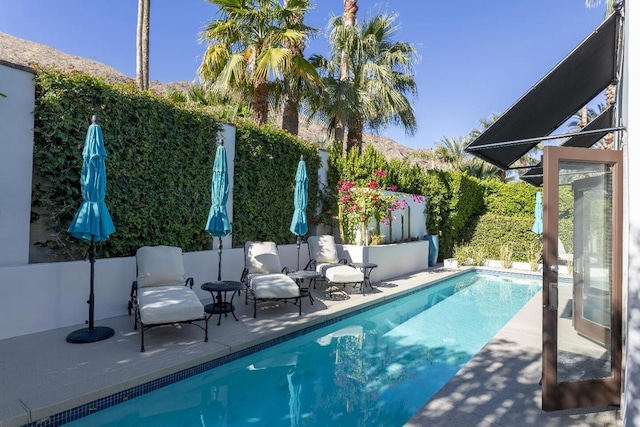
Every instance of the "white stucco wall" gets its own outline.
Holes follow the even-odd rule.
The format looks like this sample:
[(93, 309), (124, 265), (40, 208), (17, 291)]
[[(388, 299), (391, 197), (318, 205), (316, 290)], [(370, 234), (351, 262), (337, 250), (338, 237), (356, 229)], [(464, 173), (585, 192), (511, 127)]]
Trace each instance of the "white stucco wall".
[(626, 138), (626, 166), (627, 176), (625, 180), (628, 226), (627, 244), (629, 257), (625, 276), (627, 287), (627, 325), (624, 396), (623, 408), (624, 412), (624, 425), (628, 427), (640, 426), (640, 193), (637, 188), (640, 181), (640, 134), (639, 125), (640, 109), (638, 101), (640, 97), (640, 29), (637, 21), (635, 27), (632, 23), (631, 11), (632, 7), (638, 7), (635, 11), (640, 13), (640, 7), (635, 2), (625, 1), (625, 36), (626, 40), (624, 56), (625, 60), (623, 87), (623, 120), (627, 127)]
[(7, 98), (0, 97), (0, 148), (3, 152), (0, 156), (0, 266), (29, 264), (29, 245), (33, 146), (33, 117), (35, 88), (32, 73), (0, 63), (0, 90)]
[[(90, 264), (87, 260), (0, 267), (0, 339), (14, 337), (67, 326), (80, 325), (88, 318), (88, 300), (90, 285)], [(108, 318), (126, 314), (132, 282), (136, 275), (135, 257), (97, 258), (95, 265), (95, 302), (94, 317), (97, 325), (108, 325)], [(398, 245), (387, 245), (386, 250), (395, 248), (392, 253), (384, 252), (385, 245), (373, 249), (381, 254), (363, 254), (362, 247), (358, 248), (360, 252), (351, 251), (338, 244), (338, 252), (341, 257), (348, 253), (351, 260), (374, 262), (379, 265), (371, 275), (372, 282), (383, 280), (427, 267), (428, 247), (426, 240)], [(194, 278), (194, 289), (201, 300), (210, 300), (210, 294), (200, 289), (200, 284), (217, 279), (218, 254), (217, 245), (213, 250), (184, 253), (185, 269), (188, 276)], [(221, 280), (239, 280), (244, 266), (244, 252), (242, 248), (229, 249), (228, 245), (222, 252)], [(278, 250), (282, 266), (292, 271), (296, 271), (298, 251), (295, 244), (279, 245)], [(306, 243), (300, 246), (300, 266), (305, 266), (310, 258)]]

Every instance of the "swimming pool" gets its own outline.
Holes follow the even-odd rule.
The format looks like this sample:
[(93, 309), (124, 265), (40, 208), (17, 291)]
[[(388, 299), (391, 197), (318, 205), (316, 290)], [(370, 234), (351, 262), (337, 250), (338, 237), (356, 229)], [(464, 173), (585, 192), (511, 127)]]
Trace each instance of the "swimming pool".
[(446, 280), (428, 288), (228, 363), (219, 367), (72, 422), (69, 426), (343, 426), (402, 425), (450, 379), (540, 289), (540, 279), (531, 280), (480, 273), (469, 273)]

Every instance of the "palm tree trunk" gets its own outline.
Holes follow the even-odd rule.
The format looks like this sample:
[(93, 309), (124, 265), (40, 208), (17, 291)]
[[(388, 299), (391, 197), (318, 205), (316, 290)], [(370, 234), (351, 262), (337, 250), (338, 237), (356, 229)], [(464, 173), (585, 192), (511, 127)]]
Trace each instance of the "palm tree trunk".
[[(606, 96), (605, 98), (606, 106), (609, 107), (615, 103), (617, 86), (614, 84), (610, 84), (607, 88), (605, 92)], [(613, 132), (604, 136), (603, 145), (605, 149), (614, 149), (614, 144), (615, 140)]]
[(267, 123), (268, 115), (268, 90), (267, 81), (264, 79), (257, 79), (254, 84), (253, 105), (253, 119), (256, 124), (261, 125)]
[(355, 122), (350, 124), (347, 135), (347, 144), (346, 148), (349, 153), (351, 149), (356, 148), (360, 154), (362, 152), (363, 132), (363, 124), (362, 119), (358, 118)]
[(142, 62), (142, 30), (143, 26), (144, 6), (144, 0), (138, 0), (137, 28), (136, 41), (136, 83), (139, 88), (143, 90), (144, 88), (143, 79)]
[[(344, 25), (353, 27), (355, 24), (356, 16), (358, 9), (357, 0), (343, 0), (344, 9), (343, 14), (343, 21)], [(340, 81), (344, 82), (349, 79), (349, 60), (348, 53), (343, 50), (341, 54), (340, 75)], [(344, 144), (344, 126), (345, 128), (344, 118), (338, 116), (334, 128), (335, 139)], [(347, 152), (349, 149), (349, 143), (347, 140)]]
[(581, 129), (585, 127), (588, 123), (588, 109), (586, 105), (582, 107), (581, 114), (581, 120), (579, 126)]
[(298, 102), (291, 86), (290, 82), (286, 80), (285, 83), (285, 95), (282, 122), (282, 129), (288, 132), (292, 135), (298, 135), (299, 129), (299, 107)]
[(136, 83), (141, 90), (148, 90), (149, 86), (149, 27), (150, 5), (150, 0), (138, 0), (137, 32), (136, 43)]
[(143, 70), (143, 74), (144, 90), (149, 90), (149, 44), (150, 22), (150, 0), (144, 0), (144, 17), (142, 37), (142, 52)]
[[(282, 129), (293, 135), (298, 135), (299, 129), (299, 105), (295, 90), (295, 85), (294, 76), (289, 73), (285, 73), (284, 80), (284, 91), (285, 89), (282, 123)], [(291, 50), (293, 56), (302, 55), (305, 46), (301, 43), (291, 44), (293, 43), (285, 43), (284, 47)], [(293, 26), (299, 25), (303, 22), (304, 14), (300, 15), (297, 14), (292, 16), (289, 24)], [(288, 0), (284, 0), (284, 6), (287, 8)]]

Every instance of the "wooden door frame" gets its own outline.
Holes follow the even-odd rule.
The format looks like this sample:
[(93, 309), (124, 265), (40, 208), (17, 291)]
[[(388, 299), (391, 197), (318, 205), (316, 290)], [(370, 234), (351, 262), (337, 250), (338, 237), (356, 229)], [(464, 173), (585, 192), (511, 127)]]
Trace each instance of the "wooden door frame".
[[(622, 235), (623, 201), (623, 157), (621, 151), (548, 146), (544, 148), (543, 162), (544, 200), (543, 220), (544, 224), (543, 247), (543, 351), (542, 409), (546, 411), (616, 404), (620, 403), (622, 360)], [(553, 310), (550, 304), (550, 283), (558, 283), (557, 267), (554, 272), (551, 266), (558, 266), (558, 209), (559, 187), (559, 164), (564, 161), (613, 164), (612, 235), (612, 276), (611, 373), (611, 378), (558, 383), (557, 378), (557, 329), (558, 325), (557, 308)]]

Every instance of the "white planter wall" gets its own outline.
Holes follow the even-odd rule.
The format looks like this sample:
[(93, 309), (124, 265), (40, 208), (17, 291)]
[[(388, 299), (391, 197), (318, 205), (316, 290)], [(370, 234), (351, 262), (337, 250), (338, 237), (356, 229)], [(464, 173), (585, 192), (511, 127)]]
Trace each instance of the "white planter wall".
[(35, 95), (34, 74), (28, 71), (6, 65), (0, 61), (0, 90), (7, 98), (0, 97), (0, 148), (3, 152), (0, 156), (0, 266), (23, 265), (29, 263), (29, 241), (31, 210), (31, 191), (32, 181), (34, 109)]
[(373, 246), (338, 245), (338, 257), (345, 258), (350, 262), (365, 262), (374, 263), (378, 265), (371, 273), (370, 278), (372, 283), (390, 279), (402, 275), (426, 269), (428, 266), (428, 259), (429, 245), (427, 241), (416, 241), (412, 242)]

